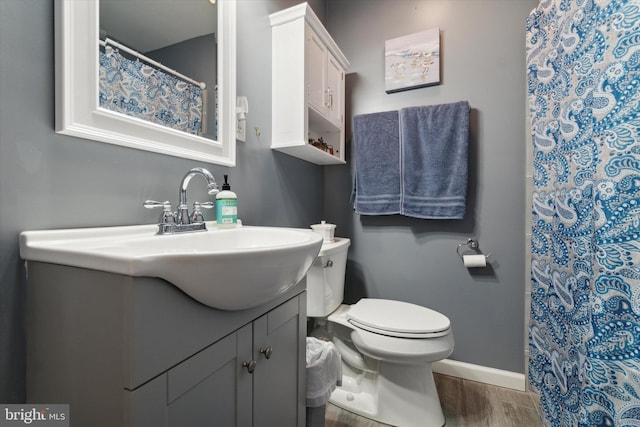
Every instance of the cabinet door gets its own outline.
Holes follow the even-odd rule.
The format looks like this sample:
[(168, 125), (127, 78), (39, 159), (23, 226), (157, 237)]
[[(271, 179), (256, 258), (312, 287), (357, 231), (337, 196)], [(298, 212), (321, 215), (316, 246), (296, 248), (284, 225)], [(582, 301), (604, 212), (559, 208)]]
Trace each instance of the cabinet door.
[(305, 28), (306, 43), (305, 44), (306, 51), (305, 60), (306, 85), (307, 89), (307, 104), (324, 115), (326, 107), (326, 64), (327, 50), (324, 44), (312, 29), (307, 25)]
[(251, 340), (252, 334), (251, 325), (248, 325), (219, 341), (168, 371), (167, 376), (167, 405), (166, 409), (167, 425), (171, 427), (230, 427), (251, 426), (251, 376), (242, 366), (242, 357), (251, 357)]
[(327, 51), (327, 103), (327, 116), (330, 121), (341, 129), (344, 121), (344, 114), (343, 110), (344, 106), (344, 72), (338, 62), (332, 54)]
[(287, 302), (261, 317), (254, 322), (254, 357), (257, 363), (254, 375), (254, 427), (293, 426), (304, 426), (304, 390), (299, 389), (304, 386), (304, 381), (301, 381), (300, 368), (305, 366), (305, 356), (306, 340), (304, 339), (306, 323), (304, 311), (301, 315), (299, 304), (303, 299), (297, 297)]

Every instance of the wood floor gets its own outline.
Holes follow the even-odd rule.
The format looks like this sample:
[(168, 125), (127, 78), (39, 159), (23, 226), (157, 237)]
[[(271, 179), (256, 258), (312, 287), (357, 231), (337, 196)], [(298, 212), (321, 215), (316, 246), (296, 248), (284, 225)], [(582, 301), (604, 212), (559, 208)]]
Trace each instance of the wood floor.
[[(535, 394), (508, 389), (453, 377), (435, 374), (436, 385), (446, 421), (446, 427), (539, 427), (543, 425), (540, 420), (539, 407)], [(325, 427), (388, 427), (388, 425), (376, 422), (341, 409), (328, 403), (325, 418)]]

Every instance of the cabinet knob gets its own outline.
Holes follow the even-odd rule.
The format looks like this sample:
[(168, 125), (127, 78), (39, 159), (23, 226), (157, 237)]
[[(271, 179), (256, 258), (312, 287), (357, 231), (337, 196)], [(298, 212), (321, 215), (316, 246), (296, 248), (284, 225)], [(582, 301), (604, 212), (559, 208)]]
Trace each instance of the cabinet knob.
[(257, 364), (258, 363), (254, 360), (248, 361), (250, 362), (244, 361), (242, 362), (242, 366), (247, 368), (247, 371), (251, 374), (254, 372)]
[(264, 355), (266, 359), (270, 359), (270, 358), (272, 355), (273, 351), (271, 346), (267, 346), (266, 348), (260, 348), (260, 353)]

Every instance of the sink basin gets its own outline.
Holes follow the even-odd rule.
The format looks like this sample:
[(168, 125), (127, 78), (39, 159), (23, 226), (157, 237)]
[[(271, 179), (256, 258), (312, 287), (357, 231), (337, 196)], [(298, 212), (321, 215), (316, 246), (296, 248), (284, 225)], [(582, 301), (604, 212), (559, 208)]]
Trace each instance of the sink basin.
[(156, 235), (157, 225), (149, 225), (37, 231), (27, 231), (20, 234), (20, 254), (23, 259), (91, 269), (134, 276), (159, 277), (169, 282), (203, 304), (222, 310), (243, 310), (265, 303), (288, 290), (302, 279), (317, 256), (322, 244), (322, 236), (309, 230), (292, 228), (244, 226), (232, 229), (217, 229), (211, 224), (208, 231), (169, 235)]

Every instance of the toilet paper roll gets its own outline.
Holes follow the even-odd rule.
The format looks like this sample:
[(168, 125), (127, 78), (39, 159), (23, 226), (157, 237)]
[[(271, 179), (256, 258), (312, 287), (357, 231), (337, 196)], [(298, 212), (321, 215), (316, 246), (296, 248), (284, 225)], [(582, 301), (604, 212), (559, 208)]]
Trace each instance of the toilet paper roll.
[(464, 255), (463, 258), (463, 262), (465, 266), (465, 267), (469, 268), (480, 267), (486, 267), (487, 264), (485, 255)]

